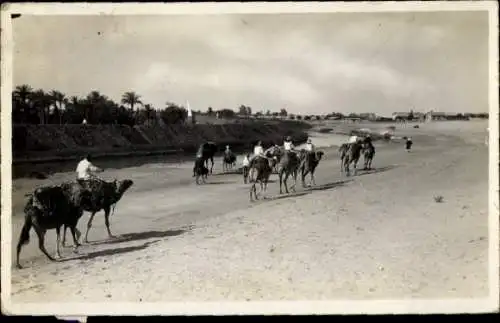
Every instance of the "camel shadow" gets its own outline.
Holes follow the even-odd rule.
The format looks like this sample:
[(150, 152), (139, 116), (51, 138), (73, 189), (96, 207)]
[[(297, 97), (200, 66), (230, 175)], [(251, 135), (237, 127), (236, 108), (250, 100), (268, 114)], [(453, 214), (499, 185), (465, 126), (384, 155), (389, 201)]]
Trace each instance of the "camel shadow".
[(132, 246), (120, 248), (106, 249), (88, 253), (84, 255), (65, 258), (58, 261), (63, 262), (77, 260), (85, 260), (94, 259), (100, 257), (126, 253), (131, 252), (142, 250), (155, 243), (160, 242), (159, 238), (158, 240), (146, 242), (140, 245), (136, 246)]
[(182, 229), (180, 229), (161, 231), (156, 231), (136, 232), (123, 234), (113, 239), (92, 243), (95, 245), (114, 244), (133, 241), (150, 239), (153, 238), (161, 238), (177, 236), (182, 234), (188, 231), (192, 230), (193, 226)]
[(313, 186), (311, 186), (303, 188), (304, 190), (309, 191), (317, 191), (326, 190), (334, 188), (341, 186), (343, 186), (348, 183), (353, 181), (353, 179), (349, 179), (347, 180), (342, 180), (334, 182), (324, 184)]
[(269, 196), (264, 199), (260, 199), (260, 201), (272, 201), (279, 200), (283, 199), (296, 197), (303, 196), (311, 193), (307, 191), (306, 192), (302, 191), (303, 192), (297, 192), (285, 193), (273, 196)]
[(231, 181), (220, 181), (212, 182), (208, 181), (205, 183), (203, 184), (210, 185), (216, 185), (229, 184), (233, 184), (237, 182)]
[(388, 166), (376, 168), (373, 168), (370, 170), (359, 169), (357, 175), (358, 176), (380, 173), (388, 171), (394, 169), (398, 167), (397, 165), (390, 165)]
[(216, 176), (233, 175), (240, 175), (244, 172), (243, 171), (242, 169), (232, 169), (234, 170), (230, 170), (224, 171), (220, 173), (213, 173), (212, 176)]

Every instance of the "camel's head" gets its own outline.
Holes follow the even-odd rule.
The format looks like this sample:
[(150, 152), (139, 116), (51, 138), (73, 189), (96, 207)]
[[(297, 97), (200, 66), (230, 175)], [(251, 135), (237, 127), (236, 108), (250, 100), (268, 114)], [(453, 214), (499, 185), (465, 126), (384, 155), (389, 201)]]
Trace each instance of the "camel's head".
[(270, 160), (269, 158), (269, 164), (272, 169), (278, 162), (278, 158), (277, 156), (273, 156)]
[[(120, 181), (119, 180), (117, 190), (118, 188), (118, 193), (122, 194), (128, 190), (133, 184), (133, 181), (129, 179), (125, 179), (125, 180)], [(116, 183), (116, 180), (115, 181)]]
[(316, 154), (316, 158), (318, 161), (321, 160), (324, 155), (324, 152), (322, 151), (317, 151)]

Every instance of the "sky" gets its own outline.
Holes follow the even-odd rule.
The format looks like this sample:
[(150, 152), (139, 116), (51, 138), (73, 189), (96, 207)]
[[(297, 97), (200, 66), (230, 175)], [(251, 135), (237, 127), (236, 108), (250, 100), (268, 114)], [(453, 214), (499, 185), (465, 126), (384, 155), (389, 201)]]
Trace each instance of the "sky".
[(104, 16), (23, 16), (13, 21), (14, 57), (14, 85), (24, 84), (47, 90), (57, 89), (68, 95), (85, 95), (94, 89), (118, 101), (125, 91), (134, 91), (141, 95), (143, 103), (150, 103), (156, 108), (163, 108), (168, 101), (184, 104), (188, 100), (192, 109), (205, 111), (210, 105), (214, 110), (229, 108), (236, 110), (242, 104), (252, 107), (253, 111), (278, 111), (284, 107), (290, 113), (304, 114), (349, 113), (373, 112), (383, 116), (405, 111), (482, 112), (488, 112), (488, 12), (440, 12), (260, 14), (234, 15)]

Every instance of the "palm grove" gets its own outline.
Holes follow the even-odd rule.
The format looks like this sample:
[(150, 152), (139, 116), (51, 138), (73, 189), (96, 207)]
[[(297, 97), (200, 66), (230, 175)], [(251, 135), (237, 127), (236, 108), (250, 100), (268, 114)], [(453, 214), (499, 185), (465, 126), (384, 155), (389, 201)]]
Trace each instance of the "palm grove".
[(28, 85), (18, 85), (12, 93), (12, 117), (13, 123), (42, 124), (75, 124), (82, 123), (84, 119), (90, 124), (125, 124), (130, 126), (147, 123), (154, 124), (160, 117), (164, 123), (183, 123), (187, 116), (187, 111), (184, 107), (168, 101), (163, 109), (155, 110), (151, 104), (144, 104), (140, 96), (134, 92), (127, 92), (123, 94), (120, 102), (118, 103), (97, 91), (91, 91), (86, 97), (68, 96), (58, 90), (46, 91), (41, 89), (35, 90)]
[[(120, 102), (118, 103), (97, 91), (91, 91), (86, 97), (68, 96), (57, 90), (45, 91), (41, 89), (34, 90), (31, 86), (24, 84), (16, 87), (12, 94), (12, 119), (14, 124), (79, 124), (85, 120), (90, 124), (123, 124), (127, 125), (156, 124), (160, 118), (166, 124), (183, 123), (187, 117), (187, 110), (182, 106), (172, 102), (166, 102), (164, 108), (156, 109), (150, 104), (146, 104), (142, 101), (141, 96), (134, 92), (127, 92), (123, 94)], [(212, 107), (208, 107), (206, 115), (218, 115), (224, 118), (231, 118), (236, 116), (236, 111), (228, 109), (214, 111)], [(284, 108), (279, 112), (257, 112), (253, 114), (258, 117), (262, 115), (287, 117), (287, 112)], [(252, 108), (242, 104), (238, 109), (238, 116), (252, 116)], [(202, 114), (198, 110), (196, 114)]]

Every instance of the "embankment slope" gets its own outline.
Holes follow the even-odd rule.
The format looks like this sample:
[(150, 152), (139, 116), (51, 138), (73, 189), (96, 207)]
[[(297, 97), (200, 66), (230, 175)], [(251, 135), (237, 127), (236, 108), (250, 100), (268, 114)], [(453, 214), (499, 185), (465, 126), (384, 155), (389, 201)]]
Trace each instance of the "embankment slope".
[(304, 123), (284, 121), (278, 122), (267, 122), (253, 121), (251, 122), (238, 122), (223, 124), (170, 125), (136, 126), (132, 127), (124, 125), (13, 125), (13, 164), (34, 163), (45, 161), (70, 160), (78, 157), (82, 154), (89, 152), (95, 156), (128, 155), (138, 155), (180, 150), (187, 152), (193, 152), (204, 141), (215, 141), (221, 150), (227, 144), (232, 145), (234, 149), (247, 149), (259, 139), (266, 145), (276, 142), (281, 142), (284, 136), (290, 135), (298, 142), (306, 141), (307, 135), (306, 131), (310, 126)]

